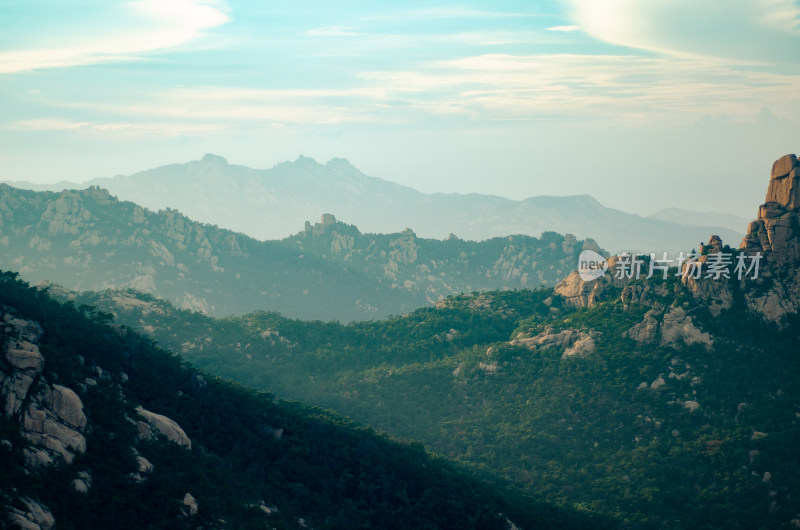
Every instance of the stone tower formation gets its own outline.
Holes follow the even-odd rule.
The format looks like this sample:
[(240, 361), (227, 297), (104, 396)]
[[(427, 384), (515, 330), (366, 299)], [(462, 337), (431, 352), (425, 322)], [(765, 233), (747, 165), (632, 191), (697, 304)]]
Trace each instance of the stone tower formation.
[(762, 252), (770, 264), (784, 265), (800, 262), (800, 164), (795, 154), (790, 154), (782, 157), (773, 163), (765, 203), (760, 206), (757, 220), (750, 223), (747, 234), (739, 247), (748, 253)]

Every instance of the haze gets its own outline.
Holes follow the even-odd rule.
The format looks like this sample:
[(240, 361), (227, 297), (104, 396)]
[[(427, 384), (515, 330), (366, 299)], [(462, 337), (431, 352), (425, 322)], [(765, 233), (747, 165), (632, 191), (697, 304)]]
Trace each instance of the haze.
[(323, 161), (344, 157), (365, 172), (428, 192), (487, 193), (517, 199), (538, 195), (590, 194), (609, 207), (646, 215), (666, 207), (725, 212), (752, 218), (762, 191), (766, 165), (797, 147), (796, 121), (800, 112), (800, 7), (791, 0), (736, 1), (711, 3), (574, 0), (569, 2), (294, 2), (290, 4), (239, 1), (143, 0), (128, 2), (6, 2), (0, 9), (0, 164), (3, 180), (80, 181), (197, 159), (209, 151), (237, 163), (264, 169), (302, 154)]

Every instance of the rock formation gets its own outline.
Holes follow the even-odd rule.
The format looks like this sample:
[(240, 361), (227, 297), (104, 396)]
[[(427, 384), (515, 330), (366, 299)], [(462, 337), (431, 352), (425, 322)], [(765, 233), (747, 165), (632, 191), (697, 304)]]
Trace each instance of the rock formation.
[[(708, 244), (700, 245), (700, 254), (694, 261), (703, 272), (697, 276), (687, 272), (688, 265), (684, 262), (681, 283), (675, 290), (688, 289), (696, 300), (702, 301), (715, 317), (732, 306), (734, 298), (733, 284), (725, 277), (706, 277), (714, 254), (727, 255), (729, 260), (728, 275), (733, 278), (739, 257), (745, 257), (744, 264), (747, 268), (757, 261), (758, 267), (736, 279), (749, 309), (758, 312), (766, 319), (781, 324), (786, 315), (800, 311), (800, 160), (793, 154), (781, 157), (773, 164), (765, 201), (759, 208), (758, 219), (750, 223), (739, 250), (742, 256), (738, 256), (726, 246), (718, 235), (711, 235)], [(623, 287), (621, 299), (626, 308), (631, 303), (646, 304), (652, 302), (652, 295), (667, 295), (663, 287), (655, 287), (648, 283), (632, 283), (630, 278), (619, 278), (612, 273), (620, 256), (607, 258), (608, 270), (602, 277), (589, 281), (583, 280), (576, 270), (554, 287), (555, 292), (563, 297), (567, 304), (577, 307), (591, 307), (607, 296), (611, 287)], [(653, 342), (653, 334), (662, 332), (657, 321), (645, 319), (641, 324), (631, 329), (628, 335), (642, 342)], [(706, 343), (706, 339), (692, 332), (684, 338)]]
[(747, 233), (740, 246), (741, 251), (752, 256), (759, 252), (764, 256), (761, 267), (762, 272), (758, 282), (760, 289), (745, 289), (745, 298), (750, 309), (759, 312), (767, 319), (780, 323), (785, 315), (800, 311), (800, 235), (800, 163), (794, 153), (782, 157), (773, 163), (765, 203), (759, 207), (758, 218), (749, 224)]
[(780, 158), (773, 165), (765, 201), (759, 208), (758, 219), (749, 224), (747, 234), (739, 247), (747, 253), (764, 252), (771, 263), (780, 264), (791, 264), (800, 261), (800, 164), (793, 153)]
[(139, 406), (136, 410), (138, 414), (146, 420), (146, 422), (137, 422), (137, 425), (140, 439), (148, 439), (154, 437), (151, 428), (171, 441), (186, 448), (191, 449), (191, 442), (189, 438), (180, 426), (173, 420), (165, 416), (151, 412)]
[(554, 332), (551, 326), (547, 326), (544, 331), (534, 336), (524, 337), (519, 337), (509, 342), (510, 345), (519, 346), (524, 346), (531, 350), (557, 348), (564, 348), (562, 358), (574, 356), (582, 356), (590, 354), (594, 352), (596, 347), (595, 340), (597, 333), (592, 330), (584, 331), (586, 330), (567, 329), (559, 332)]
[(81, 399), (69, 388), (41, 380), (45, 360), (39, 351), (38, 342), (42, 335), (42, 328), (35, 322), (14, 317), (10, 312), (4, 312), (2, 316), (3, 335), (8, 337), (2, 347), (4, 358), (0, 363), (0, 393), (5, 405), (2, 411), (6, 417), (17, 419), (20, 423), (22, 435), (32, 443), (33, 447), (26, 449), (28, 464), (32, 467), (48, 466), (59, 455), (66, 463), (71, 463), (76, 454), (86, 452), (86, 440), (83, 433), (87, 422)]

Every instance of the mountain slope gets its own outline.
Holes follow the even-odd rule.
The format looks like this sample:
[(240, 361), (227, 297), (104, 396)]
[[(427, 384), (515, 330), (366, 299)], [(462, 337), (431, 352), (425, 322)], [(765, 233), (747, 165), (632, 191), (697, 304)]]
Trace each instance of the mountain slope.
[(503, 492), (503, 485), (477, 482), (443, 461), (429, 457), (417, 446), (400, 445), (321, 410), (280, 401), (204, 375), (127, 329), (110, 327), (107, 316), (85, 307), (62, 306), (16, 279), (14, 274), (0, 271), (0, 407), (0, 524), (25, 529), (74, 528), (317, 528), (321, 529), (378, 528), (509, 528), (510, 518), (526, 528), (552, 528), (566, 526), (606, 526), (604, 521), (557, 510)]
[[(520, 490), (564, 506), (598, 512), (623, 520), (632, 528), (791, 528), (800, 522), (800, 391), (796, 384), (800, 371), (797, 343), (800, 339), (800, 169), (794, 157), (785, 157), (772, 172), (767, 199), (738, 252), (713, 237), (696, 261), (706, 267), (719, 254), (730, 254), (729, 279), (688, 275), (686, 267), (649, 279), (615, 278), (613, 266), (603, 277), (586, 283), (576, 271), (553, 289), (495, 292), (449, 298), (432, 307), (383, 321), (348, 324), (304, 322), (265, 312), (219, 321), (171, 308), (169, 304), (131, 292), (84, 293), (75, 300), (95, 304), (171, 346), (202, 367), (277, 394), (326, 406), (400, 437), (418, 439), (437, 452), (515, 483)], [(739, 257), (752, 259), (762, 257), (760, 275), (738, 279), (733, 268)]]
[(324, 212), (330, 212), (367, 232), (394, 233), (409, 227), (423, 237), (442, 239), (453, 233), (466, 240), (479, 240), (516, 234), (538, 235), (546, 231), (575, 234), (580, 238), (592, 237), (610, 251), (637, 250), (648, 252), (679, 251), (706, 239), (708, 233), (717, 233), (727, 241), (740, 237), (743, 225), (735, 230), (689, 226), (685, 220), (680, 223), (645, 218), (605, 207), (589, 196), (551, 197), (543, 196), (517, 201), (488, 195), (428, 194), (378, 178), (366, 176), (344, 159), (334, 159), (323, 165), (305, 156), (263, 171), (230, 164), (222, 157), (207, 154), (202, 160), (164, 166), (127, 176), (95, 179), (80, 186), (95, 185), (108, 189), (112, 194), (154, 210), (174, 208), (194, 219), (238, 231), (260, 239), (277, 239), (295, 233), (305, 220), (316, 219)]
[[(75, 290), (133, 287), (174, 301), (177, 305), (219, 315), (268, 309), (303, 318), (350, 320), (376, 318), (409, 311), (453, 293), (554, 284), (574, 267), (584, 242), (549, 232), (539, 239), (527, 236), (513, 236), (476, 243), (452, 238), (442, 241), (419, 238), (411, 231), (386, 235), (365, 234), (330, 217), (283, 241), (259, 241), (240, 234), (195, 222), (174, 210), (152, 212), (130, 202), (119, 202), (101, 188), (57, 193), (24, 191), (0, 184), (0, 258), (30, 281), (51, 280)], [(592, 241), (586, 241), (587, 248), (599, 249)]]

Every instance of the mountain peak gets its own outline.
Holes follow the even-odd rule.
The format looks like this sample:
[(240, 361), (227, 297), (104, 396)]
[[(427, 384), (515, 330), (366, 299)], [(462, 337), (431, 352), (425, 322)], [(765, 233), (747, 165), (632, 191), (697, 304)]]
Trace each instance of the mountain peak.
[(774, 163), (771, 171), (769, 184), (764, 204), (759, 207), (758, 219), (750, 223), (746, 236), (739, 247), (747, 252), (764, 252), (773, 261), (780, 263), (796, 263), (800, 258), (800, 231), (797, 225), (800, 214), (800, 165), (795, 154), (782, 156)]
[(229, 165), (227, 159), (221, 156), (209, 153), (208, 153), (203, 156), (200, 162), (206, 164)]
[(323, 166), (317, 162), (314, 158), (305, 156), (300, 154), (293, 164), (296, 165), (306, 167), (312, 167)]

